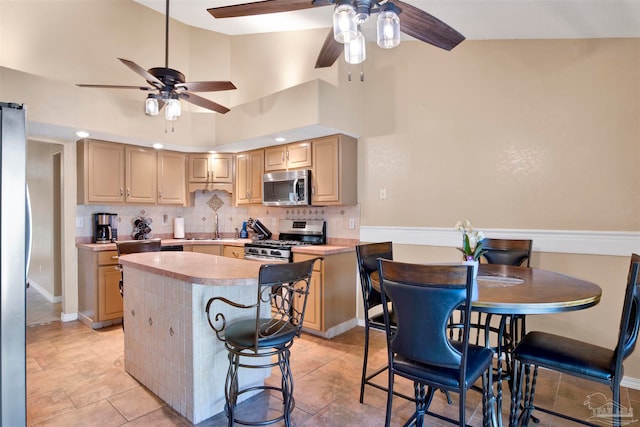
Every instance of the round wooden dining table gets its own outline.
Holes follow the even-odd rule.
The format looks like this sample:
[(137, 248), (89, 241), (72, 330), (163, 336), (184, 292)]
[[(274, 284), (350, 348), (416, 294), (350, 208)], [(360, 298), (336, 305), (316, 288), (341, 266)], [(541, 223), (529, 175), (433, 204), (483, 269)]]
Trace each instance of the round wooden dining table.
[(597, 284), (563, 274), (536, 268), (491, 264), (480, 264), (477, 278), (478, 288), (478, 299), (472, 303), (472, 310), (495, 314), (523, 315), (553, 313), (580, 310), (595, 306), (600, 300), (602, 290)]
[[(591, 307), (599, 303), (602, 291), (597, 284), (556, 272), (535, 268), (493, 264), (479, 264), (477, 277), (478, 291), (478, 298), (471, 303), (472, 310), (493, 315), (503, 315), (499, 331), (498, 342), (502, 342), (502, 334), (510, 334), (511, 345), (502, 350), (511, 352), (525, 331), (522, 320), (525, 315), (542, 314), (576, 311)], [(502, 402), (502, 379), (510, 379), (510, 376), (503, 376), (501, 363), (499, 363), (496, 375), (498, 388), (494, 398), (493, 425), (502, 426), (501, 412)], [(371, 273), (371, 283), (376, 290), (380, 290), (378, 271)], [(505, 321), (507, 317), (511, 319), (509, 333), (505, 329)], [(522, 329), (519, 334), (515, 329), (517, 323)], [(489, 328), (491, 320), (491, 315), (486, 320)]]

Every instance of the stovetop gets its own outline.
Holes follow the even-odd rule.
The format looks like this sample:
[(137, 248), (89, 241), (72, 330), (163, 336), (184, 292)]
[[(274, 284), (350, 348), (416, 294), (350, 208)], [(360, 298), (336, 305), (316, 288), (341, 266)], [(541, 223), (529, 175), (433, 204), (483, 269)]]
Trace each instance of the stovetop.
[(272, 248), (284, 248), (301, 245), (305, 245), (314, 244), (310, 242), (295, 240), (278, 240), (271, 239), (267, 240), (260, 240), (245, 244), (245, 246), (257, 247)]

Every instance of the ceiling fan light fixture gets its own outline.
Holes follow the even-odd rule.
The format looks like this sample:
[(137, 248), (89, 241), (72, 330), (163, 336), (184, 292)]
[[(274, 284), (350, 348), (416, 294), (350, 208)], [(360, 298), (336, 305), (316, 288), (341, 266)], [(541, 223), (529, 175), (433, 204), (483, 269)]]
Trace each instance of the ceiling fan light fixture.
[(157, 116), (159, 113), (159, 108), (158, 95), (154, 94), (149, 94), (145, 102), (145, 114), (151, 116)]
[(354, 21), (356, 12), (350, 1), (346, 0), (339, 0), (334, 10), (333, 17), (333, 27), (335, 40), (339, 43), (346, 43), (357, 37), (357, 26), (355, 20)]
[(366, 41), (364, 35), (359, 30), (356, 38), (350, 41), (349, 43), (345, 43), (344, 48), (345, 61), (349, 64), (353, 65), (361, 63), (365, 61), (366, 57)]
[(380, 12), (377, 21), (377, 43), (379, 47), (387, 49), (393, 48), (399, 45), (401, 40), (400, 20), (398, 16), (398, 10), (396, 6), (391, 3), (386, 3)]
[(165, 119), (169, 121), (176, 121), (181, 114), (181, 106), (180, 101), (176, 98), (169, 98), (167, 102), (165, 110)]

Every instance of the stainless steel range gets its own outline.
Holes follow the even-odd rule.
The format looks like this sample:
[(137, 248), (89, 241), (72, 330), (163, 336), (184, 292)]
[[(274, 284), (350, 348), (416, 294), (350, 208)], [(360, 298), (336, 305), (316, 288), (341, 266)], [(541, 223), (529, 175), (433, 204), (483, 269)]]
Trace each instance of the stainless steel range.
[(292, 247), (299, 245), (326, 244), (326, 223), (322, 220), (280, 220), (279, 227), (279, 240), (270, 239), (271, 233), (260, 221), (251, 219), (246, 224), (255, 231), (262, 240), (258, 240), (245, 244), (244, 253), (245, 259), (273, 262), (291, 262), (293, 258), (292, 253)]

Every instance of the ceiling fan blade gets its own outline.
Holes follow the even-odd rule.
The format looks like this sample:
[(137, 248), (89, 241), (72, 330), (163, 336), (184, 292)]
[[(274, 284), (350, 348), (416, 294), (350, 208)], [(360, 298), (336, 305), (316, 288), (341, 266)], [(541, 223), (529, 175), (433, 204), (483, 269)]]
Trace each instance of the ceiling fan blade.
[(140, 86), (134, 86), (116, 85), (112, 85), (90, 84), (76, 84), (76, 86), (83, 87), (96, 88), (119, 89), (136, 89), (144, 91), (152, 91), (157, 89), (155, 88)]
[(175, 85), (176, 88), (183, 88), (187, 91), (196, 92), (205, 92), (220, 91), (236, 89), (236, 86), (232, 82), (228, 81), (202, 81), (198, 82), (190, 82), (180, 83)]
[(230, 109), (207, 99), (196, 95), (189, 92), (181, 92), (178, 96), (186, 101), (201, 107), (207, 109), (223, 114), (227, 113)]
[(227, 18), (266, 14), (299, 10), (311, 8), (318, 6), (323, 6), (331, 3), (325, 1), (319, 2), (315, 2), (312, 0), (264, 0), (262, 1), (210, 8), (206, 10), (215, 18)]
[(121, 62), (133, 71), (141, 76), (146, 80), (151, 83), (155, 86), (159, 88), (165, 87), (164, 83), (137, 64), (132, 61), (126, 59), (118, 58)]
[(330, 29), (325, 40), (317, 59), (315, 66), (315, 68), (320, 68), (332, 66), (344, 49), (343, 45), (337, 42), (334, 37), (333, 30), (334, 29)]
[(420, 40), (446, 50), (451, 50), (466, 38), (453, 28), (426, 12), (416, 7), (398, 0), (392, 0), (401, 9), (400, 20), (400, 25), (401, 31)]

